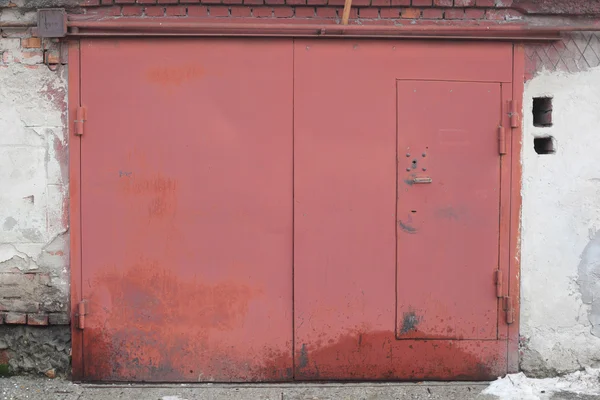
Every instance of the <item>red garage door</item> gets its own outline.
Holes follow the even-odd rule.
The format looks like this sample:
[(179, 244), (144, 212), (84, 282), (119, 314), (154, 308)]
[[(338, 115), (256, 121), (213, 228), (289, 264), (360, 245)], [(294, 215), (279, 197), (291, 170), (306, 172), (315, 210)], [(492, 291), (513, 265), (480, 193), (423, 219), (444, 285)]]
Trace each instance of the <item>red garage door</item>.
[(498, 134), (509, 124), (507, 106), (512, 94), (512, 44), (375, 41), (180, 39), (126, 40), (82, 40), (80, 56), (80, 103), (87, 111), (84, 134), (73, 138), (75, 157), (81, 164), (77, 196), (81, 203), (81, 280), (74, 279), (76, 300), (85, 303), (84, 326), (74, 328), (74, 340), (82, 339), (82, 348), (74, 348), (76, 374), (86, 380), (127, 381), (245, 381), (427, 379), (487, 379), (507, 372), (507, 325), (500, 290), (508, 274), (504, 221), (508, 189), (507, 166), (499, 153)]

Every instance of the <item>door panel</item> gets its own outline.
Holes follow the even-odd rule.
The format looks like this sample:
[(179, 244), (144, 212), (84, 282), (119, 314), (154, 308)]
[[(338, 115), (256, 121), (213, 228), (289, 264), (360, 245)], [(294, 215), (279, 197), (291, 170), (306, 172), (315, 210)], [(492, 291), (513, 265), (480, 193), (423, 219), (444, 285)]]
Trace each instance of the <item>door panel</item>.
[[(489, 379), (506, 373), (506, 341), (495, 340), (497, 311), (488, 306), (496, 303), (493, 271), (498, 263), (498, 192), (492, 203), (488, 189), (498, 189), (499, 165), (496, 143), (500, 109), (499, 82), (511, 80), (512, 46), (506, 43), (443, 43), (430, 41), (296, 40), (294, 56), (294, 292), (295, 378), (307, 380), (342, 380)], [(446, 206), (465, 206), (473, 219), (483, 214), (484, 233), (496, 239), (495, 247), (475, 250), (469, 267), (482, 269), (463, 271), (461, 264), (428, 265), (429, 277), (416, 274), (415, 278), (436, 282), (436, 273), (444, 268), (466, 283), (458, 283), (462, 291), (469, 285), (478, 285), (473, 295), (463, 294), (446, 314), (464, 319), (467, 327), (439, 340), (397, 339), (396, 301), (401, 300), (398, 310), (402, 316), (404, 307), (426, 305), (427, 297), (396, 295), (396, 285), (410, 285), (399, 263), (397, 284), (396, 251), (402, 238), (397, 230), (397, 207), (426, 214), (429, 205), (397, 202), (398, 169), (406, 171), (405, 152), (397, 159), (399, 142), (424, 136), (439, 119), (438, 115), (423, 115), (422, 106), (402, 103), (403, 111), (399, 114), (397, 79), (454, 81), (470, 79), (489, 83), (472, 83), (460, 88), (465, 111), (458, 109), (465, 123), (451, 119), (452, 124), (477, 136), (468, 147), (479, 153), (470, 157), (445, 154), (453, 143), (438, 143), (452, 139), (442, 136), (432, 138), (433, 161), (459, 163), (451, 171), (467, 168), (466, 175), (489, 180), (469, 203), (460, 190), (479, 190), (478, 183), (460, 183), (450, 175), (446, 190)], [(451, 220), (442, 225), (445, 233), (456, 227), (468, 239), (476, 238), (479, 233), (467, 231), (474, 226)], [(463, 308), (465, 300), (481, 296), (482, 305), (476, 305), (473, 313)], [(437, 333), (435, 324), (423, 324), (428, 339)], [(440, 299), (453, 302), (456, 291), (447, 290)], [(417, 117), (406, 116), (405, 107), (418, 114), (422, 125), (417, 124)], [(412, 124), (413, 131), (404, 138), (405, 123)], [(435, 164), (433, 172), (444, 174), (441, 164)], [(475, 276), (457, 276), (461, 272), (476, 272)], [(399, 247), (398, 262), (402, 260), (404, 247)], [(440, 243), (428, 243), (427, 253)], [(449, 103), (448, 110), (456, 110), (458, 105)], [(472, 335), (472, 327), (485, 329)], [(448, 242), (455, 244), (461, 241), (451, 237)], [(459, 335), (473, 340), (454, 340)], [(481, 115), (465, 116), (468, 110)], [(411, 146), (430, 145), (420, 141)], [(476, 261), (492, 264), (474, 266)], [(429, 197), (421, 196), (420, 200), (431, 202)], [(413, 191), (431, 189), (426, 185)], [(492, 218), (497, 222), (492, 228), (489, 222)], [(442, 237), (428, 236), (439, 242)], [(453, 195), (463, 203), (453, 202)], [(490, 249), (491, 255), (481, 254)]]
[(86, 380), (183, 381), (267, 381), (292, 379), (292, 42), (272, 40), (166, 40), (82, 40), (81, 47), (82, 104), (88, 108), (86, 130), (81, 144), (83, 297), (88, 303), (84, 341), (84, 374)]
[(398, 156), (397, 207), (397, 339), (497, 339), (497, 302), (494, 273), (498, 266), (500, 183), (500, 160), (497, 135), (498, 127), (501, 123), (501, 88), (499, 83), (408, 81), (399, 80), (397, 84)]

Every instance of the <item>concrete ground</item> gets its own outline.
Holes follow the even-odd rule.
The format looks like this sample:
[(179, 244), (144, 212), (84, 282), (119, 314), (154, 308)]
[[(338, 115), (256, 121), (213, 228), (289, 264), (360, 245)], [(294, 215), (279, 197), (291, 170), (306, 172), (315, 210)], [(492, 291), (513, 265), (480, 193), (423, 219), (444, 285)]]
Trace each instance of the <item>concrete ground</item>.
[[(60, 379), (47, 379), (28, 377), (0, 378), (0, 400), (28, 400), (32, 399), (57, 400), (131, 400), (135, 399), (152, 400), (218, 400), (222, 399), (235, 400), (305, 400), (347, 399), (374, 400), (442, 399), (447, 400), (498, 399), (498, 397), (480, 393), (489, 385), (485, 383), (427, 383), (325, 384), (294, 384), (236, 385), (210, 384), (188, 385), (131, 385), (127, 384), (109, 385), (76, 384)], [(527, 399), (570, 400), (600, 400), (600, 396), (579, 395), (567, 392), (562, 392), (549, 395), (541, 393)]]

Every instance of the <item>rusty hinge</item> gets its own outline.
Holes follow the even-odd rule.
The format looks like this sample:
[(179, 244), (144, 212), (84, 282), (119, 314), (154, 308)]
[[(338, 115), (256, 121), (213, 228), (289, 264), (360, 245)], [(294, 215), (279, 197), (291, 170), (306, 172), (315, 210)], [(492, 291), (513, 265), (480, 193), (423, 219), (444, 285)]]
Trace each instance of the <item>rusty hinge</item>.
[(498, 129), (498, 151), (500, 155), (505, 155), (506, 153), (506, 137), (505, 130), (503, 126), (499, 126)]
[(510, 109), (509, 113), (511, 128), (517, 128), (519, 127), (520, 115), (517, 109), (517, 102), (513, 100), (509, 100), (509, 109)]
[(87, 305), (85, 299), (78, 304), (78, 307), (76, 315), (78, 323), (77, 327), (82, 330), (85, 329), (85, 317), (87, 313), (86, 312)]
[(502, 275), (502, 271), (498, 269), (498, 270), (495, 271), (495, 280), (496, 290), (496, 294), (498, 298), (502, 298), (503, 296), (503, 288)]
[(504, 310), (506, 314), (506, 323), (511, 325), (514, 321), (514, 309), (512, 300), (511, 296), (504, 296)]
[(76, 117), (74, 121), (74, 125), (75, 135), (79, 135), (79, 136), (83, 135), (84, 131), (84, 123), (86, 119), (87, 115), (87, 111), (85, 107), (79, 106), (76, 111)]

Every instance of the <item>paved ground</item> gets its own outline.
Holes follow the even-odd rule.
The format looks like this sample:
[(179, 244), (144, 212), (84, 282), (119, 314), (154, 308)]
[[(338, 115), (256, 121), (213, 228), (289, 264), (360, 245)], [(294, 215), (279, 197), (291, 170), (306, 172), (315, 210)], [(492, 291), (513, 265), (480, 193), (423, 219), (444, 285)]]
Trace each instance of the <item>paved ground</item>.
[[(80, 385), (58, 379), (53, 380), (39, 378), (14, 377), (0, 379), (0, 400), (139, 400), (219, 400), (223, 399), (234, 400), (336, 400), (340, 399), (349, 400), (405, 400), (422, 399), (433, 400), (440, 399), (449, 400), (496, 399), (498, 397), (480, 394), (488, 385), (484, 383), (415, 383), (409, 384), (395, 383), (367, 384), (291, 384), (269, 385), (219, 385), (213, 384), (187, 385)], [(600, 400), (600, 396), (588, 396), (565, 392), (548, 395), (542, 393), (527, 397), (527, 400)], [(513, 397), (507, 400), (521, 400)]]
[(427, 384), (306, 384), (264, 385), (219, 385), (213, 384), (189, 385), (78, 385), (67, 381), (36, 378), (13, 377), (11, 378), (0, 378), (0, 400), (28, 400), (32, 399), (65, 400), (127, 400), (131, 399), (156, 400), (218, 400), (222, 399), (241, 400), (294, 400), (357, 399), (366, 400), (379, 399), (386, 400), (433, 399), (459, 400), (482, 399), (493, 399), (497, 397), (479, 394), (488, 385), (479, 383)]

